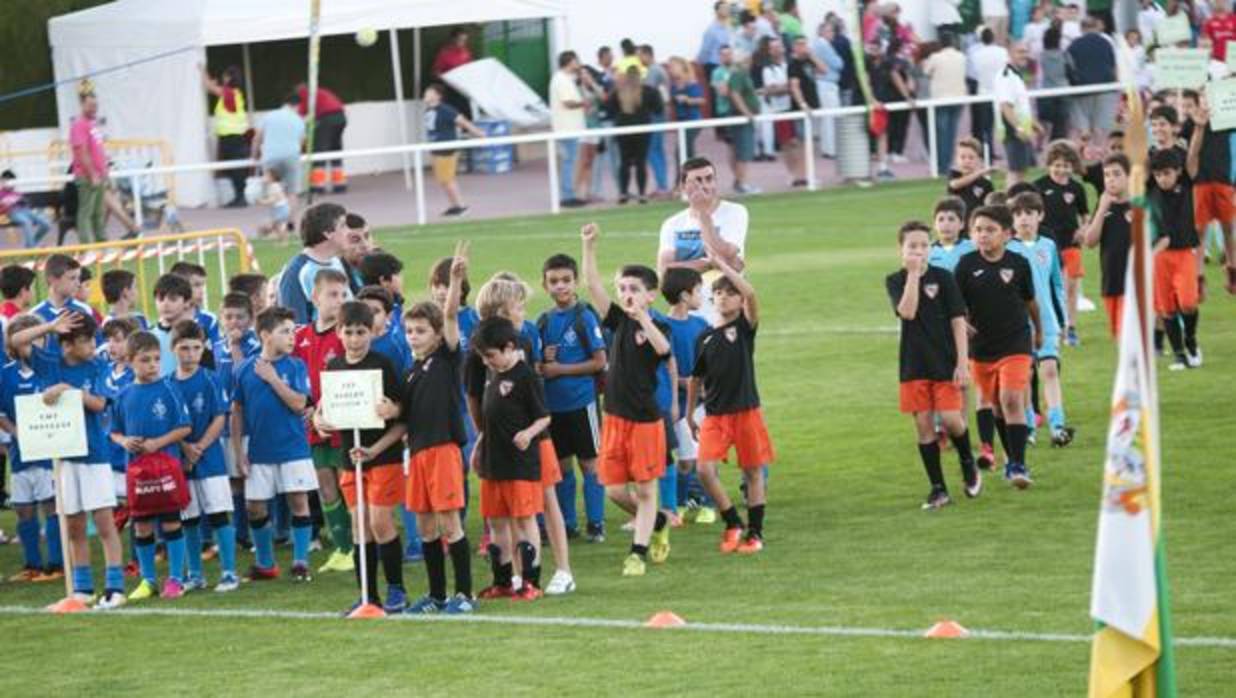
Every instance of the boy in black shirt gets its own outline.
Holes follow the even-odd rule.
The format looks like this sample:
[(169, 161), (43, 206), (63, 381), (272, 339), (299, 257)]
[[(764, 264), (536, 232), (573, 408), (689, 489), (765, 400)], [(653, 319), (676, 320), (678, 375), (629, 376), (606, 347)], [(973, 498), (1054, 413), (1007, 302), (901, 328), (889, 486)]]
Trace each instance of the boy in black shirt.
[[(711, 285), (717, 315), (713, 327), (702, 333), (695, 341), (695, 363), (687, 390), (686, 418), (699, 443), (698, 471), (701, 482), (721, 511), (726, 526), (720, 548), (722, 553), (754, 554), (762, 550), (766, 493), (763, 469), (774, 461), (773, 449), (760, 406), (754, 367), (755, 334), (760, 320), (755, 289), (722, 259), (708, 250), (707, 260), (724, 274)], [(748, 514), (747, 534), (740, 540), (742, 522), (718, 476), (717, 466), (727, 456), (731, 446), (736, 450), (745, 485)], [(705, 417), (702, 425), (695, 425), (694, 411), (702, 389)]]
[(1094, 217), (1084, 229), (1084, 241), (1089, 248), (1100, 246), (1101, 280), (1101, 292), (1108, 317), (1111, 336), (1116, 339), (1119, 335), (1125, 289), (1125, 280), (1131, 237), (1132, 208), (1128, 200), (1129, 195), (1128, 178), (1130, 166), (1128, 158), (1122, 154), (1107, 157), (1104, 168), (1105, 189), (1099, 200)]
[(1085, 189), (1073, 176), (1081, 167), (1080, 159), (1070, 143), (1058, 140), (1050, 146), (1046, 157), (1048, 173), (1036, 180), (1035, 185), (1043, 200), (1045, 212), (1040, 229), (1056, 243), (1065, 277), (1066, 305), (1066, 344), (1077, 346), (1076, 321), (1081, 280), (1084, 274), (1078, 231), (1085, 222), (1089, 211)]
[(341, 307), (336, 330), (344, 347), (345, 356), (329, 359), (324, 371), (381, 371), (383, 399), (376, 406), (378, 415), (387, 422), (384, 428), (359, 430), (359, 442), (355, 439), (356, 431), (349, 429), (339, 430), (330, 425), (320, 407), (314, 413), (314, 427), (323, 432), (339, 431), (344, 452), (348, 454), (352, 463), (361, 462), (366, 519), (361, 521), (357, 509), (357, 486), (355, 468), (342, 468), (339, 475), (340, 490), (352, 516), (353, 537), (358, 584), (360, 575), (359, 546), (365, 545), (368, 599), (373, 603), (381, 603), (377, 590), (377, 568), (380, 561), (387, 583), (387, 600), (383, 608), (388, 613), (402, 613), (407, 605), (402, 569), (403, 549), (395, 523), (394, 510), (403, 496), (402, 439), (406, 429), (398, 419), (401, 394), (399, 373), (391, 361), (379, 353), (370, 350), (373, 334), (374, 316), (368, 305), (359, 301), (349, 301)]
[[(983, 152), (981, 143), (975, 138), (969, 137), (959, 140), (956, 149), (956, 168), (948, 172), (947, 194), (961, 198), (966, 207), (963, 221), (968, 219), (969, 215), (983, 205), (987, 196), (996, 189), (989, 176), (994, 170), (983, 165)], [(968, 233), (963, 229), (962, 238), (968, 238)]]
[[(666, 466), (666, 434), (655, 394), (658, 366), (671, 352), (668, 325), (653, 320), (649, 313), (657, 285), (656, 271), (641, 265), (626, 265), (620, 271), (615, 284), (620, 303), (612, 302), (597, 269), (596, 250), (599, 228), (594, 222), (582, 227), (583, 253), (583, 274), (594, 306), (603, 318), (603, 326), (613, 331), (607, 376), (601, 451), (598, 472), (612, 502), (636, 517), (631, 551), (624, 563), (623, 576), (643, 576), (646, 571), (645, 557), (662, 563), (669, 555), (667, 516), (657, 509), (657, 486)], [(626, 488), (634, 483), (634, 497)]]
[(968, 340), (965, 317), (966, 309), (952, 274), (928, 264), (930, 234), (926, 224), (916, 221), (904, 223), (898, 233), (902, 259), (902, 269), (886, 277), (886, 289), (895, 312), (901, 321), (899, 369), (901, 412), (913, 415), (918, 438), (918, 450), (932, 487), (923, 509), (938, 509), (951, 503), (940, 464), (940, 448), (933, 416), (937, 414), (959, 455), (967, 497), (977, 497), (981, 489), (981, 477), (975, 466), (966, 423), (962, 416), (964, 401), (962, 389), (969, 379)]
[(1202, 360), (1196, 337), (1199, 299), (1199, 277), (1196, 258), (1199, 239), (1194, 221), (1192, 190), (1182, 176), (1184, 162), (1175, 148), (1154, 152), (1150, 159), (1153, 183), (1148, 192), (1152, 227), (1154, 235), (1155, 312), (1162, 322), (1175, 358), (1169, 369), (1178, 370), (1201, 366)]
[[(405, 504), (406, 510), (415, 512), (421, 539), (421, 548), (429, 582), (429, 593), (410, 607), (409, 612), (444, 612), (450, 614), (470, 613), (474, 610), (469, 544), (460, 518), (464, 503), (464, 473), (461, 449), (468, 439), (458, 381), (462, 362), (458, 321), (462, 284), (466, 275), (467, 247), (460, 243), (450, 270), (450, 283), (442, 309), (432, 302), (417, 303), (406, 312), (402, 320), (406, 339), (417, 360), (404, 385), (402, 411), (408, 434), (409, 466)], [(445, 557), (441, 539), (446, 540), (455, 576), (455, 595), (448, 600), (446, 596)]]
[(978, 209), (972, 218), (972, 234), (977, 250), (962, 257), (955, 271), (955, 277), (968, 311), (969, 321), (974, 328), (972, 374), (984, 401), (994, 406), (997, 429), (1006, 452), (1005, 477), (1019, 489), (1024, 489), (1032, 483), (1025, 460), (1028, 432), (1025, 409), (1025, 400), (1034, 351), (1041, 347), (1043, 337), (1030, 263), (1022, 256), (1008, 252), (1004, 247), (1012, 231), (1012, 215), (1005, 206), (990, 206)]
[(1236, 294), (1236, 239), (1233, 232), (1233, 223), (1236, 218), (1236, 204), (1233, 200), (1236, 194), (1231, 177), (1232, 158), (1229, 134), (1216, 132), (1209, 123), (1209, 107), (1197, 103), (1192, 110), (1191, 115), (1194, 126), (1189, 142), (1187, 161), (1187, 171), (1193, 183), (1193, 194), (1196, 226), (1204, 230), (1212, 221), (1218, 223), (1222, 231), (1226, 253), (1226, 287), (1229, 293)]
[[(479, 446), (482, 460), (481, 514), (489, 520), (499, 550), (490, 552), (490, 563), (494, 570), (494, 583), (479, 594), (480, 598), (514, 598), (520, 600), (540, 599), (540, 535), (535, 516), (542, 512), (544, 492), (541, 482), (541, 451), (536, 438), (548, 429), (551, 419), (545, 404), (541, 382), (533, 369), (523, 358), (518, 332), (508, 319), (492, 316), (479, 324), (474, 335), (474, 347), (491, 373), (486, 383), (482, 402)], [(513, 554), (510, 543), (516, 539), (524, 585), (518, 590), (512, 590)]]

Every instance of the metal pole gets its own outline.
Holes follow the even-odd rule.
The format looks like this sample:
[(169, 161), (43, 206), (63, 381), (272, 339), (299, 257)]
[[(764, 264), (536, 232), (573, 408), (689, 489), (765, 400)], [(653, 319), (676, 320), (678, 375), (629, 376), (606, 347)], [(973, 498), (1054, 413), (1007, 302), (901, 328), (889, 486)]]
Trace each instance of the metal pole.
[[(394, 78), (395, 97), (399, 122), (400, 145), (408, 144), (408, 129), (405, 99), (402, 77), (401, 66), (400, 47), (396, 28), (389, 29), (391, 48), (391, 55)], [(405, 152), (401, 154), (405, 186), (406, 191), (412, 189), (412, 177), (409, 155)]]
[[(316, 122), (316, 114), (318, 79), (318, 71), (320, 52), (320, 16), (321, 0), (310, 0), (309, 48), (306, 111), (307, 128), (306, 132), (307, 154), (311, 156), (314, 150), (314, 142)], [(309, 166), (304, 173), (306, 198), (307, 203), (313, 204), (312, 178), (313, 163), (310, 159)]]
[(681, 172), (681, 166), (685, 163), (688, 158), (687, 148), (686, 129), (687, 128), (680, 124), (677, 130), (678, 141), (677, 146), (678, 161)]
[(419, 225), (425, 225), (427, 221), (427, 217), (423, 170), (423, 151), (417, 149), (414, 153), (414, 175), (415, 197), (417, 208), (417, 221)]
[(413, 27), (414, 43), (414, 92), (418, 99), (423, 92), (422, 83), (422, 33), (420, 27)]
[(252, 71), (250, 51), (250, 47), (247, 43), (242, 45), (243, 67), (245, 86), (246, 108), (248, 114), (252, 117), (255, 99), (252, 77)]
[(138, 176), (134, 175), (130, 177), (130, 183), (133, 194), (134, 208), (134, 222), (140, 231), (143, 227), (142, 202)]
[(804, 129), (803, 134), (803, 156), (805, 159), (807, 186), (809, 191), (817, 191), (816, 166), (814, 156), (813, 130), (811, 112), (803, 112)]
[(938, 165), (938, 153), (939, 143), (937, 142), (936, 123), (937, 118), (935, 105), (929, 105), (927, 108), (927, 129), (926, 140), (928, 144), (929, 166), (929, 170), (931, 178), (936, 178), (940, 176)]
[(556, 155), (556, 141), (552, 136), (547, 141), (547, 159), (549, 179), (550, 193), (551, 213), (556, 214), (560, 213), (559, 186), (559, 176), (558, 165)]

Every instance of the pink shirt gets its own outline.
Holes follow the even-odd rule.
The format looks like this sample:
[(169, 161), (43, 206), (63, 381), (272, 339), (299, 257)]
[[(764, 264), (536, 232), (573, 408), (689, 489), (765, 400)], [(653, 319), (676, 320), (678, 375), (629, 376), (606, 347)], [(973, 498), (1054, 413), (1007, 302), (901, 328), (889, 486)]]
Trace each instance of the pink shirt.
[(76, 151), (79, 146), (86, 146), (93, 164), (93, 171), (98, 174), (104, 174), (107, 170), (107, 161), (102, 141), (102, 136), (95, 120), (80, 115), (72, 124), (70, 131), (70, 144), (74, 152), (72, 171), (75, 176), (86, 177), (85, 169), (79, 160)]

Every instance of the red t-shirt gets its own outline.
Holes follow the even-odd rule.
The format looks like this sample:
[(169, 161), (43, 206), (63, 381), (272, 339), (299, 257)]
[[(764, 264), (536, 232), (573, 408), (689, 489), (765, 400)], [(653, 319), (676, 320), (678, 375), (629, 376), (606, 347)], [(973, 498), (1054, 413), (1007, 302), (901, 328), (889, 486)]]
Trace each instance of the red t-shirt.
[(442, 48), (438, 53), (432, 67), (432, 74), (440, 76), (453, 69), (472, 61), (473, 57), (468, 47), (456, 45), (452, 43)]
[(23, 311), (17, 304), (10, 300), (5, 300), (0, 305), (0, 317), (6, 319), (10, 319), (23, 312)]
[[(340, 98), (328, 89), (320, 87), (317, 90), (317, 100), (315, 106), (315, 119), (334, 113), (343, 112), (344, 105)], [(297, 89), (300, 100), (297, 110), (300, 115), (305, 116), (308, 106), (308, 94), (306, 86), (302, 86)]]
[[(296, 328), (294, 355), (306, 364), (311, 390), (311, 397), (315, 403), (320, 399), (321, 393), (320, 375), (332, 359), (345, 356), (345, 350), (334, 326), (324, 332), (319, 332), (314, 323)], [(310, 446), (327, 443), (310, 424), (307, 429)], [(336, 433), (329, 441), (330, 446), (341, 447), (341, 440)]]
[(1231, 12), (1221, 15), (1214, 15), (1204, 23), (1201, 33), (1212, 41), (1211, 55), (1214, 60), (1221, 61), (1226, 61), (1227, 42), (1236, 40), (1236, 13)]

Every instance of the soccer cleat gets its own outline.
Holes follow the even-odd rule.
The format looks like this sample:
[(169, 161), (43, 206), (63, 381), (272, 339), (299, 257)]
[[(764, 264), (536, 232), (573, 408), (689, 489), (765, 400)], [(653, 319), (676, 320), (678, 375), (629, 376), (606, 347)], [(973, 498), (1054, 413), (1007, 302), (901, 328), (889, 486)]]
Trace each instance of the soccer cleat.
[(41, 575), (42, 571), (37, 568), (27, 567), (10, 576), (7, 580), (9, 582), (31, 582), (35, 580), (35, 578)]
[(556, 570), (550, 582), (544, 591), (545, 595), (556, 596), (567, 594), (575, 591), (576, 587), (573, 577), (570, 573), (563, 570)]
[(737, 548), (741, 542), (742, 528), (727, 528), (723, 533), (722, 540), (719, 547), (720, 552), (724, 554), (733, 553)]
[(186, 589), (180, 581), (173, 578), (169, 578), (165, 581), (160, 594), (160, 598), (171, 599), (177, 599), (182, 597), (186, 594)]
[(157, 594), (157, 590), (154, 584), (148, 580), (142, 579), (137, 586), (128, 596), (128, 601), (139, 601), (154, 598)]
[(717, 512), (714, 507), (706, 506), (701, 506), (698, 510), (695, 517), (695, 523), (698, 524), (708, 525), (716, 523), (717, 519)]
[(1051, 442), (1053, 447), (1062, 448), (1067, 446), (1072, 443), (1075, 435), (1075, 429), (1071, 427), (1066, 426), (1058, 429), (1053, 429)]
[(64, 573), (62, 568), (58, 567), (48, 567), (31, 579), (32, 582), (48, 582), (60, 580), (64, 578)]
[(317, 539), (313, 539), (310, 543), (308, 549), (309, 552), (317, 552), (323, 550), (323, 545), (321, 541)]
[(980, 448), (980, 452), (976, 462), (979, 468), (983, 470), (993, 470), (995, 462), (994, 451), (992, 446), (988, 444), (982, 444)]
[(184, 587), (185, 593), (207, 589), (206, 580), (199, 576), (191, 576), (185, 580)]
[(240, 582), (239, 578), (233, 573), (226, 573), (221, 576), (219, 583), (214, 587), (214, 591), (218, 593), (225, 593), (233, 591), (239, 588)]
[(386, 601), (383, 605), (383, 610), (388, 614), (397, 614), (404, 613), (408, 607), (408, 603), (406, 591), (402, 587), (393, 585), (388, 585), (387, 590), (387, 597)]
[(519, 590), (515, 592), (511, 599), (514, 601), (534, 601), (539, 599), (545, 594), (534, 584), (527, 582), (522, 585)]
[(470, 598), (462, 593), (458, 593), (447, 601), (443, 612), (449, 615), (469, 614), (475, 611), (478, 605), (475, 599)]
[(644, 576), (646, 573), (646, 563), (637, 553), (631, 553), (624, 560), (622, 572), (622, 576), (626, 577), (637, 576)]
[(327, 560), (318, 570), (319, 573), (334, 572), (352, 572), (356, 568), (351, 554), (335, 549), (331, 553)]
[(267, 581), (277, 579), (280, 575), (280, 570), (277, 565), (267, 568), (260, 567), (255, 564), (250, 567), (245, 577), (249, 581)]
[(967, 498), (976, 498), (980, 495), (982, 488), (982, 473), (976, 470), (974, 473), (973, 481), (968, 480), (966, 481), (964, 491)]
[(620, 527), (622, 531), (627, 532), (633, 532), (635, 528), (634, 518), (627, 521)]
[(750, 555), (758, 553), (763, 550), (763, 545), (762, 538), (758, 535), (748, 535), (739, 545), (735, 552), (741, 555)]
[(303, 583), (312, 581), (312, 577), (308, 565), (304, 563), (294, 563), (291, 568), (290, 575), (293, 582)]
[(650, 541), (648, 556), (650, 561), (656, 564), (662, 564), (667, 561), (671, 551), (671, 547), (669, 539), (670, 531), (670, 526), (668, 522), (660, 531), (654, 531)]
[(953, 503), (951, 498), (946, 490), (942, 489), (933, 489), (926, 500), (920, 507), (924, 510), (938, 510)]
[(492, 585), (480, 591), (477, 595), (477, 599), (487, 600), (509, 598), (513, 596), (514, 592), (513, 588), (509, 586)]
[(1175, 357), (1173, 361), (1169, 366), (1169, 371), (1182, 371), (1190, 368), (1186, 354), (1180, 354)]
[(420, 541), (419, 539), (411, 542), (406, 545), (403, 554), (403, 563), (415, 563), (420, 562), (424, 559)]
[(126, 599), (122, 591), (112, 590), (104, 593), (104, 594), (93, 607), (96, 610), (110, 610), (118, 608), (122, 606), (126, 603)]
[(411, 615), (422, 615), (433, 614), (444, 611), (446, 606), (446, 602), (436, 599), (430, 595), (426, 594), (408, 606), (405, 599), (405, 609), (402, 611), (393, 611), (386, 609), (388, 613), (399, 612)]
[(597, 524), (589, 523), (587, 526), (586, 540), (590, 543), (603, 543), (605, 540), (605, 530), (603, 524)]
[(1028, 468), (1022, 464), (1011, 464), (1005, 468), (1008, 473), (1008, 478), (1014, 487), (1020, 490), (1027, 489), (1033, 482), (1029, 475)]
[(1201, 348), (1197, 346), (1194, 350), (1187, 353), (1186, 360), (1189, 368), (1200, 368), (1203, 364), (1203, 357)]

